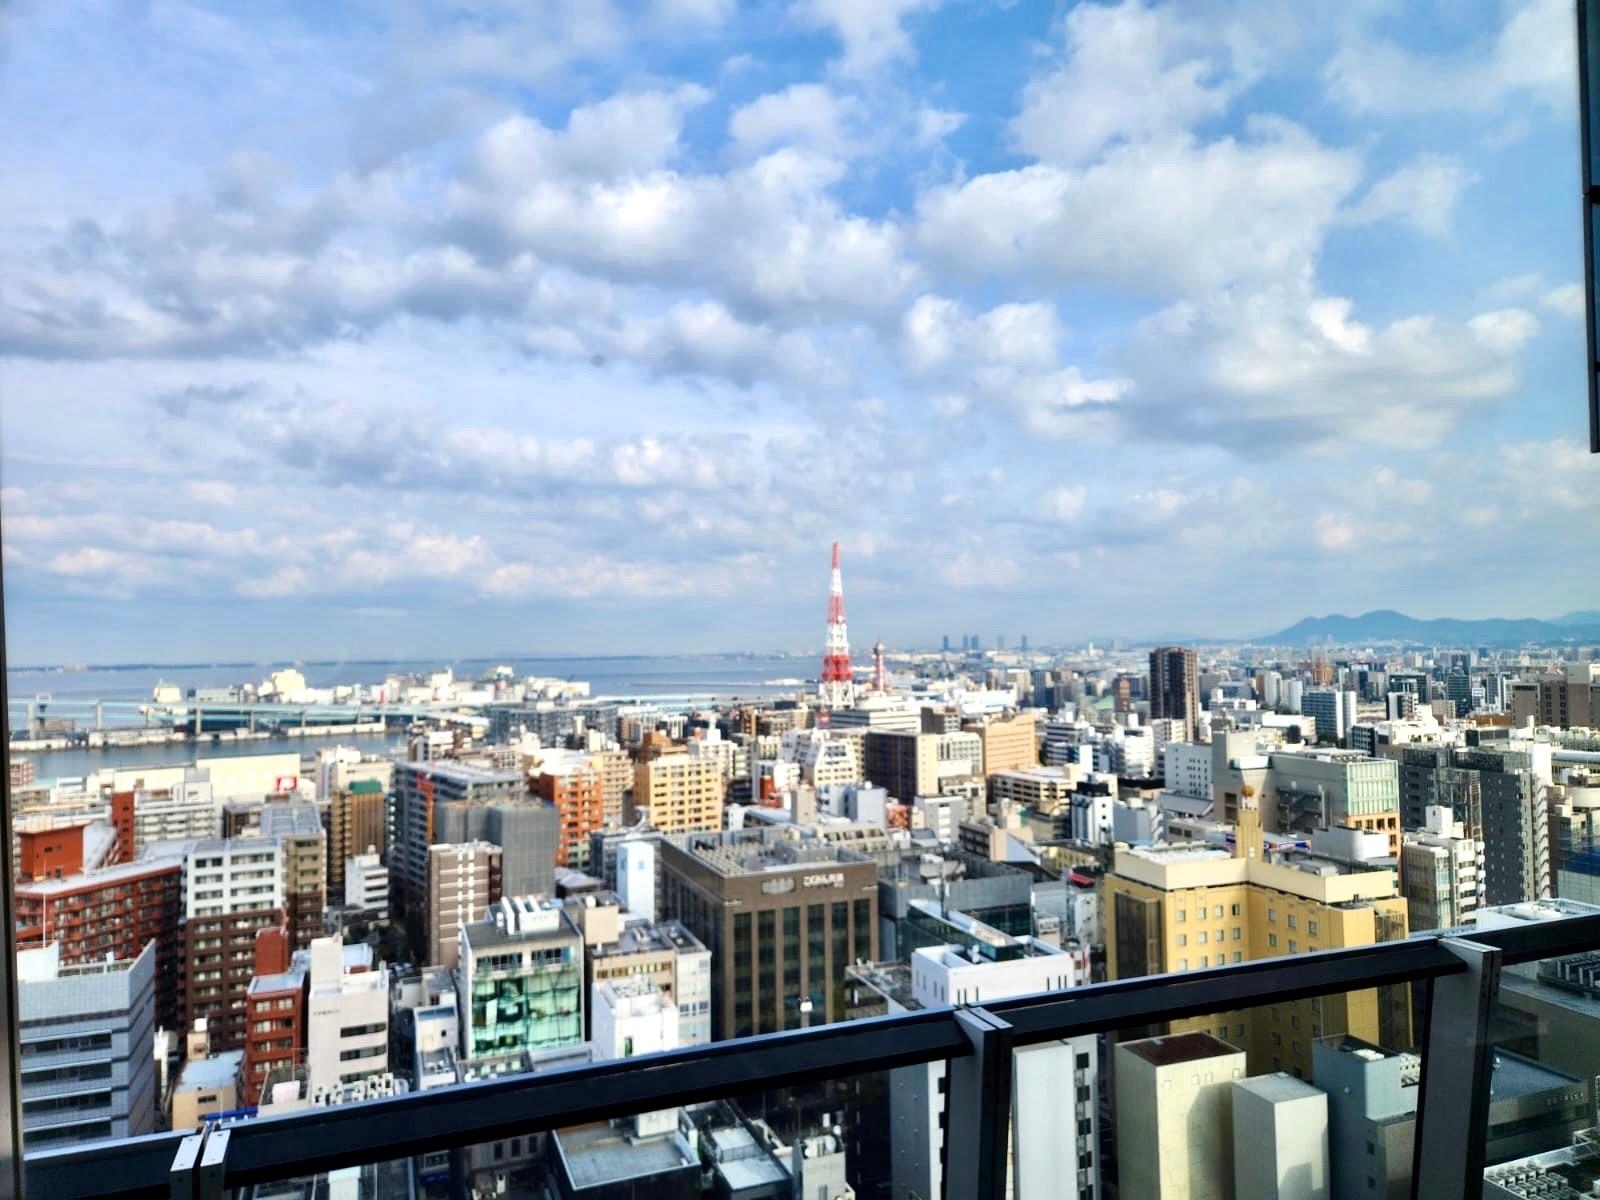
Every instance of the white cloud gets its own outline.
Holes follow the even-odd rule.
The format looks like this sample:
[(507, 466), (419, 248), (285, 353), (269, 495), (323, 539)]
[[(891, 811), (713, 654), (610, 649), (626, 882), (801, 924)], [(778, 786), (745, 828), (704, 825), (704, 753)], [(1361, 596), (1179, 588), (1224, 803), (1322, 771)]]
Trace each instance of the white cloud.
[(1087, 488), (1081, 485), (1063, 485), (1053, 489), (1046, 494), (1044, 507), (1047, 514), (1057, 521), (1070, 522), (1074, 520), (1083, 512), (1087, 499)]
[(1579, 283), (1567, 283), (1549, 290), (1539, 297), (1539, 306), (1546, 311), (1568, 317), (1582, 317), (1585, 313), (1585, 295), (1583, 286)]
[(1136, 387), (1128, 417), (1149, 431), (1243, 447), (1272, 443), (1379, 442), (1403, 447), (1433, 445), (1460, 422), (1513, 392), (1519, 383), (1518, 357), (1539, 326), (1523, 309), (1497, 310), (1457, 323), (1430, 316), (1405, 317), (1378, 327), (1356, 320), (1349, 299), (1317, 296), (1299, 288), (1280, 288), (1198, 303), (1182, 302), (1142, 322), (1130, 346), (1118, 353)]
[(1101, 156), (1107, 147), (1122, 143), (1168, 141), (1224, 114), (1242, 83), (1214, 53), (1226, 50), (1186, 22), (1179, 8), (1155, 9), (1138, 0), (1126, 0), (1118, 5), (1083, 4), (1073, 7), (1063, 22), (1065, 49), (1062, 63), (1052, 72), (1033, 78), (1024, 90), (1022, 106), (1010, 129), (1017, 148), (1042, 161), (1065, 166), (1083, 165)]
[(1561, 0), (1510, 0), (1502, 6), (1507, 18), (1490, 43), (1453, 53), (1420, 55), (1381, 37), (1362, 36), (1349, 39), (1330, 59), (1325, 74), (1330, 96), (1352, 112), (1415, 115), (1455, 112), (1499, 113), (1511, 97), (1524, 94), (1557, 112), (1569, 111), (1574, 99), (1575, 24), (1571, 5)]
[(841, 41), (844, 53), (838, 67), (847, 74), (868, 74), (894, 61), (913, 58), (916, 53), (904, 23), (914, 15), (930, 12), (939, 7), (943, 0), (800, 0), (793, 11), (802, 24), (831, 31)]
[(1350, 548), (1355, 543), (1355, 528), (1350, 521), (1330, 513), (1324, 512), (1319, 515), (1316, 522), (1315, 535), (1318, 545), (1327, 550), (1342, 550)]
[(1206, 144), (1182, 142), (1116, 147), (1092, 166), (1067, 168), (1043, 164), (983, 175), (927, 191), (918, 202), (917, 242), (936, 263), (966, 274), (1036, 279), (1057, 286), (1107, 286), (1140, 294), (1208, 291), (1222, 287), (1304, 277), (1310, 269), (1337, 208), (1359, 178), (1359, 158), (1352, 152), (1327, 148), (1303, 129), (1278, 120), (1255, 120), (1245, 141), (1228, 137)]
[(1450, 233), (1456, 206), (1462, 192), (1478, 178), (1451, 155), (1425, 154), (1375, 182), (1363, 197), (1343, 212), (1341, 220), (1350, 225), (1363, 225), (1386, 221), (1397, 221), (1411, 226), (1425, 235), (1442, 239)]
[(846, 131), (857, 120), (858, 104), (853, 98), (840, 96), (825, 85), (813, 83), (793, 84), (782, 91), (766, 94), (735, 111), (729, 121), (729, 131), (740, 154), (745, 157), (755, 157), (775, 146), (794, 145), (836, 156), (847, 156), (852, 150), (853, 136)]

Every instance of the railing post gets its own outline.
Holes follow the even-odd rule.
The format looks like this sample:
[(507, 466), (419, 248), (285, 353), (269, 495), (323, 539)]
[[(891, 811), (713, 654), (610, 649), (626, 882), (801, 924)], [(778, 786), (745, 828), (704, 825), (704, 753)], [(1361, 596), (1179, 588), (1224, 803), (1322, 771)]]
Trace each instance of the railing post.
[(228, 1129), (213, 1126), (209, 1130), (201, 1151), (199, 1162), (195, 1174), (195, 1193), (197, 1200), (224, 1200), (227, 1194), (224, 1184), (225, 1172), (225, 1161), (229, 1139)]
[(171, 1200), (195, 1200), (198, 1194), (196, 1180), (201, 1155), (208, 1129), (203, 1128), (183, 1139), (173, 1159), (169, 1175)]
[(1492, 1075), (1492, 1049), (1488, 1037), (1490, 1014), (1498, 992), (1502, 952), (1497, 948), (1463, 939), (1445, 938), (1440, 943), (1464, 962), (1466, 970), (1432, 979), (1428, 996), (1421, 1088), (1417, 1107), (1412, 1192), (1416, 1200), (1480, 1200), (1482, 1194), (1489, 1097)]
[(973, 1048), (971, 1054), (952, 1060), (947, 1067), (947, 1097), (944, 1151), (944, 1196), (949, 1200), (1003, 1200), (1006, 1189), (1014, 1062), (1012, 1026), (981, 1007), (957, 1009), (954, 1017)]

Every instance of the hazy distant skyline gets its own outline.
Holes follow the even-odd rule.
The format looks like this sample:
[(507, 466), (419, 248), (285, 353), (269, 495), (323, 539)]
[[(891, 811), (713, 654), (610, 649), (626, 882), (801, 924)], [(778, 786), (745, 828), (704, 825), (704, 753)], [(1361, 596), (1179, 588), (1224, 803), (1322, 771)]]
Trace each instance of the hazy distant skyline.
[(271, 6), (19, 0), (1, 24), (0, 452), (9, 655), (16, 663), (620, 652), (820, 645), (830, 540), (841, 540), (853, 642), (936, 645), (942, 633), (1058, 640), (1265, 633), (1312, 614), (1394, 608), (1418, 617), (1552, 617), (1594, 605), (1600, 484), (1585, 447), (1575, 57), (1565, 0), (1285, 6), (1263, 0), (1056, 5), (949, 0), (563, 0)]

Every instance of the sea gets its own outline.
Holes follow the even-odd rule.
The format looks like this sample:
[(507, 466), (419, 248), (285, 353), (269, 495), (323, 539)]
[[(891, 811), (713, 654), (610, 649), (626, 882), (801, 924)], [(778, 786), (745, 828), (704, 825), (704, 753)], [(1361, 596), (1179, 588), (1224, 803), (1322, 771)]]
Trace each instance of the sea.
[[(815, 678), (818, 662), (809, 656), (727, 654), (686, 656), (537, 657), (251, 663), (94, 665), (81, 668), (21, 668), (6, 672), (12, 730), (26, 729), (27, 707), (16, 702), (42, 698), (83, 700), (148, 701), (158, 683), (173, 684), (183, 690), (263, 681), (273, 671), (291, 666), (300, 671), (311, 687), (380, 683), (389, 675), (424, 675), (450, 668), (459, 679), (478, 679), (500, 666), (509, 666), (518, 677), (537, 676), (589, 682), (592, 696), (637, 697), (694, 694), (720, 700), (764, 697), (796, 691), (795, 679)], [(379, 753), (402, 744), (404, 736), (397, 734), (315, 737), (282, 740), (63, 749), (28, 753), (39, 781), (78, 777), (106, 767), (145, 766), (187, 762), (197, 753), (226, 756), (286, 752), (292, 747), (310, 755), (323, 746), (345, 745)]]

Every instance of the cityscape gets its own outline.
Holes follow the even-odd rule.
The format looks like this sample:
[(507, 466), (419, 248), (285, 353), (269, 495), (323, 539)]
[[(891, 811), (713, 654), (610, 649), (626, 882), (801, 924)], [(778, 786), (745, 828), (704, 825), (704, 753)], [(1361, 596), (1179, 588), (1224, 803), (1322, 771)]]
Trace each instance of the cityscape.
[[(852, 649), (839, 545), (815, 587), (823, 649), (807, 677), (765, 682), (762, 697), (607, 696), (574, 678), (440, 672), (315, 688), (292, 666), (222, 688), (157, 684), (135, 714), (83, 697), (74, 717), (17, 697), (10, 749), (25, 1141), (31, 1150), (206, 1128), (825, 1025), (1292, 956), (1600, 913), (1600, 647), (1590, 630), (1547, 646), (1277, 645), (1031, 648), (1028, 636), (954, 635), (932, 650)], [(1358, 1196), (1409, 1194), (1422, 1043), (1421, 997), (1404, 985), (1257, 1006), (1019, 1050), (1011, 1168), (1018, 1194)], [(360, 1174), (361, 1195), (728, 1196), (928, 1197), (944, 1194), (940, 1063), (882, 1072), (860, 1083), (695, 1104), (385, 1163)], [(1600, 979), (1593, 954), (1551, 960), (1501, 983), (1484, 1166), (1491, 1181), (1550, 1155), (1588, 1154), (1600, 1071)], [(74, 777), (38, 778), (35, 762), (67, 745), (103, 764)], [(160, 761), (117, 762), (154, 746)]]
[(1600, 0), (439, 0), (253, 5), (226, 0), (0, 0), (0, 847), (0, 1200), (1600, 1200)]

